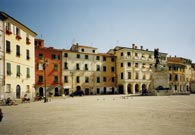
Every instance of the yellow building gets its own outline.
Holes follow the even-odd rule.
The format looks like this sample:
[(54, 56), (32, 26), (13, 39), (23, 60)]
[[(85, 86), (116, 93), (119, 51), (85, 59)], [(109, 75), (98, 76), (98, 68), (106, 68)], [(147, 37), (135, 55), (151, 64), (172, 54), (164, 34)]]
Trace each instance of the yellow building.
[[(151, 82), (151, 78), (152, 68), (155, 64), (154, 53), (153, 51), (149, 51), (148, 49), (144, 50), (142, 45), (139, 50), (138, 48), (134, 43), (131, 48), (125, 47), (117, 46), (109, 51), (110, 54), (114, 54), (117, 58), (116, 63), (116, 74), (118, 89), (118, 93), (121, 94), (139, 93), (142, 89), (149, 89), (150, 84)], [(164, 66), (166, 66), (166, 58), (167, 54), (165, 53), (160, 53), (160, 63)]]
[(82, 91), (85, 95), (96, 94), (103, 94), (114, 93), (115, 89), (115, 79), (114, 81), (115, 73), (115, 58), (113, 55), (109, 54), (98, 53), (96, 48), (93, 47), (80, 45), (77, 43), (70, 48), (70, 50), (63, 50), (62, 59), (63, 70), (62, 74), (63, 78), (62, 77), (63, 82), (64, 94), (68, 95), (74, 92), (80, 93), (78, 92)]
[(3, 73), (1, 70), (2, 78), (1, 77), (2, 81), (0, 88), (1, 88), (1, 98), (5, 98), (9, 96), (10, 96), (15, 99), (20, 99), (25, 93), (29, 95), (28, 96), (32, 98), (34, 91), (35, 74), (34, 67), (34, 38), (37, 34), (24, 25), (4, 12), (0, 12), (0, 20), (1, 25), (0, 29), (1, 33), (1, 41), (3, 50), (0, 51), (3, 53), (1, 60), (1, 65), (2, 63), (1, 69), (3, 66)]
[(191, 91), (190, 90), (190, 83), (192, 74), (191, 61), (191, 60), (179, 57), (168, 57), (167, 61), (169, 69), (169, 81), (171, 89), (178, 93), (183, 92)]

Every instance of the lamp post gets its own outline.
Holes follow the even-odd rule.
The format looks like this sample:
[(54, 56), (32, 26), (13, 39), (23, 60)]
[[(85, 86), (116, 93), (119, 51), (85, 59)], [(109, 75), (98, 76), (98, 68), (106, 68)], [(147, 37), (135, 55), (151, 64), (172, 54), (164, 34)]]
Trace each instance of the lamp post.
[(44, 82), (45, 92), (44, 103), (48, 102), (47, 101), (47, 97), (46, 94), (47, 96), (46, 91), (46, 63), (47, 65), (45, 58), (43, 63), (44, 77)]

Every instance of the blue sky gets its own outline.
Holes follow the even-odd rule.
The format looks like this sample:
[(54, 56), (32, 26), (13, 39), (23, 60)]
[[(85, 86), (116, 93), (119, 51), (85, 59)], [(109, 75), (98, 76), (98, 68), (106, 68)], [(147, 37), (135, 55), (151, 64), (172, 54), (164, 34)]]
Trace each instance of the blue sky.
[(99, 52), (106, 52), (110, 49), (118, 45), (127, 47), (131, 47), (131, 44), (135, 43), (139, 47), (142, 45), (145, 49), (154, 50), (154, 48), (159, 48), (161, 52), (165, 52), (172, 56), (188, 58), (195, 62), (195, 14), (195, 0), (0, 0), (0, 10), (5, 12), (36, 32), (38, 34), (37, 38), (44, 38), (46, 46), (53, 46), (60, 49), (64, 48), (69, 49), (72, 44), (78, 42), (79, 44), (92, 46), (98, 48)]

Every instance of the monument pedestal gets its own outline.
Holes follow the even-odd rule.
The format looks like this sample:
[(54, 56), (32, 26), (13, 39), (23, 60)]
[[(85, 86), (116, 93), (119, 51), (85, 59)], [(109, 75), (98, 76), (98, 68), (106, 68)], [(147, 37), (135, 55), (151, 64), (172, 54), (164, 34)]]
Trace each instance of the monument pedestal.
[(156, 68), (158, 69), (153, 69), (152, 77), (151, 86), (149, 91), (151, 94), (152, 95), (172, 95), (173, 93), (173, 91), (169, 89), (169, 77), (168, 70), (162, 69)]

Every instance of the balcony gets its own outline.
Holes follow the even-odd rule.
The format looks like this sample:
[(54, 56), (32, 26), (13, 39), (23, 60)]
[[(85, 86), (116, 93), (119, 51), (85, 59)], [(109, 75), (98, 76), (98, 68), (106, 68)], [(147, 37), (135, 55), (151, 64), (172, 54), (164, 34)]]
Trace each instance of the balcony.
[(26, 44), (28, 45), (32, 44), (31, 43), (29, 38), (26, 38)]
[(23, 39), (22, 38), (21, 36), (17, 35), (16, 34), (16, 39), (19, 40)]
[(11, 30), (7, 29), (6, 28), (6, 33), (7, 35), (11, 35), (12, 34)]

